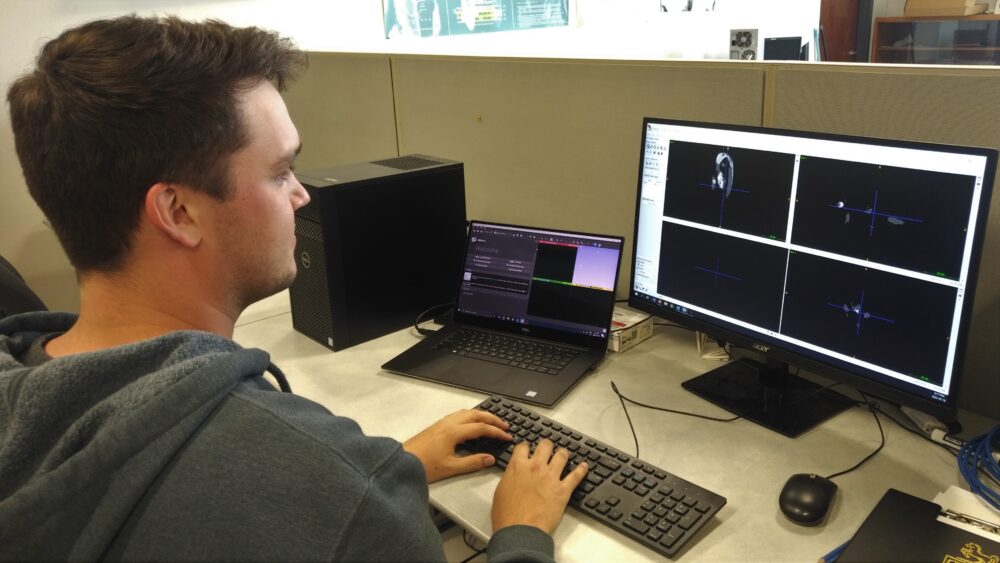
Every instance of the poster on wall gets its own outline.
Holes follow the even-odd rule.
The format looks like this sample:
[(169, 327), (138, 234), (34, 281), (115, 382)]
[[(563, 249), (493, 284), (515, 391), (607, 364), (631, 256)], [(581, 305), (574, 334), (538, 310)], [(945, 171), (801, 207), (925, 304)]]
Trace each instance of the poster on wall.
[(576, 0), (383, 0), (383, 9), (386, 38), (445, 36), (563, 26), (567, 26), (569, 22), (569, 3)]
[(716, 7), (716, 0), (659, 0), (660, 11), (667, 13), (692, 12), (714, 12)]

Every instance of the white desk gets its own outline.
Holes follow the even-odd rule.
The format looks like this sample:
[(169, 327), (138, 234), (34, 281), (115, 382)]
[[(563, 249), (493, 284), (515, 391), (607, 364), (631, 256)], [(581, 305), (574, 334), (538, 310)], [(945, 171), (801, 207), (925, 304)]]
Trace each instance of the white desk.
[[(836, 479), (841, 490), (826, 523), (813, 529), (790, 524), (777, 509), (777, 494), (792, 473), (811, 472), (826, 475), (852, 466), (879, 445), (879, 434), (871, 413), (855, 407), (793, 440), (749, 422), (718, 423), (630, 406), (629, 410), (638, 435), (641, 458), (728, 498), (728, 503), (680, 555), (681, 561), (814, 561), (850, 537), (889, 486), (929, 500), (950, 485), (963, 483), (952, 455), (885, 421), (886, 448), (860, 469)], [(253, 305), (241, 318), (233, 338), (243, 346), (264, 349), (287, 375), (294, 392), (326, 406), (332, 412), (356, 419), (366, 433), (405, 440), (449, 412), (474, 406), (486, 395), (380, 371), (379, 366), (419, 339), (412, 327), (335, 353), (293, 330), (286, 292)], [(651, 339), (620, 355), (613, 353), (553, 408), (538, 411), (633, 455), (633, 439), (619, 401), (609, 387), (612, 380), (626, 396), (659, 405), (718, 416), (728, 413), (681, 389), (681, 382), (720, 364), (697, 357), (692, 333), (659, 325)], [(655, 553), (570, 508), (555, 534), (556, 560), (613, 562), (661, 560)], [(464, 528), (484, 539), (491, 535), (490, 505), (501, 472), (491, 469), (431, 485), (430, 502)]]

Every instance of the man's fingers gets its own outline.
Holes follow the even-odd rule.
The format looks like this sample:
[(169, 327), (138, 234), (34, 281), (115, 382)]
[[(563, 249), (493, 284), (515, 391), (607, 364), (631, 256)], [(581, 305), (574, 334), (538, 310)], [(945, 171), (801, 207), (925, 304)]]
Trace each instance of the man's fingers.
[(554, 446), (554, 444), (547, 438), (539, 441), (535, 448), (534, 456), (539, 458), (546, 462), (550, 459)]
[(589, 469), (589, 467), (585, 461), (575, 467), (571, 472), (569, 472), (563, 480), (563, 482), (570, 486), (571, 490), (576, 488), (582, 481), (585, 477)]
[(529, 456), (529, 444), (523, 441), (516, 445), (512, 453), (512, 460), (518, 458), (527, 459)]
[(455, 475), (477, 471), (495, 464), (495, 459), (492, 455), (486, 454), (474, 454), (461, 457), (456, 457), (451, 464), (453, 469), (452, 474)]
[(506, 430), (509, 426), (507, 422), (492, 413), (486, 411), (475, 409), (457, 412), (455, 413), (462, 422), (480, 422), (492, 425)]
[(457, 442), (461, 442), (476, 438), (485, 437), (508, 441), (513, 438), (507, 432), (493, 425), (483, 422), (471, 422), (457, 427)]

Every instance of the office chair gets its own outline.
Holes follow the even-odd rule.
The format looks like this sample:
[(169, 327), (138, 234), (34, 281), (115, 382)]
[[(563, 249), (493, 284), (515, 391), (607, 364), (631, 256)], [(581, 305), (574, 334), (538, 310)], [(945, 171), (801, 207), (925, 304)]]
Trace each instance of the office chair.
[(0, 256), (0, 318), (23, 312), (34, 311), (44, 311), (48, 309), (42, 300), (31, 290), (17, 270), (7, 260)]

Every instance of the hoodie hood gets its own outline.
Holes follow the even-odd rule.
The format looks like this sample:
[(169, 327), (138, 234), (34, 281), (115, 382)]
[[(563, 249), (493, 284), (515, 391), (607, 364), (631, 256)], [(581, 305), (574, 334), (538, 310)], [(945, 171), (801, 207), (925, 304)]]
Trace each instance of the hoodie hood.
[(0, 559), (99, 559), (126, 519), (162, 470), (219, 405), (242, 382), (271, 370), (287, 390), (283, 375), (272, 366), (265, 351), (244, 349), (227, 339), (206, 332), (180, 331), (106, 350), (56, 358), (36, 367), (27, 367), (17, 359), (42, 335), (69, 330), (76, 317), (70, 314), (41, 312), (17, 315), (0, 320)]

